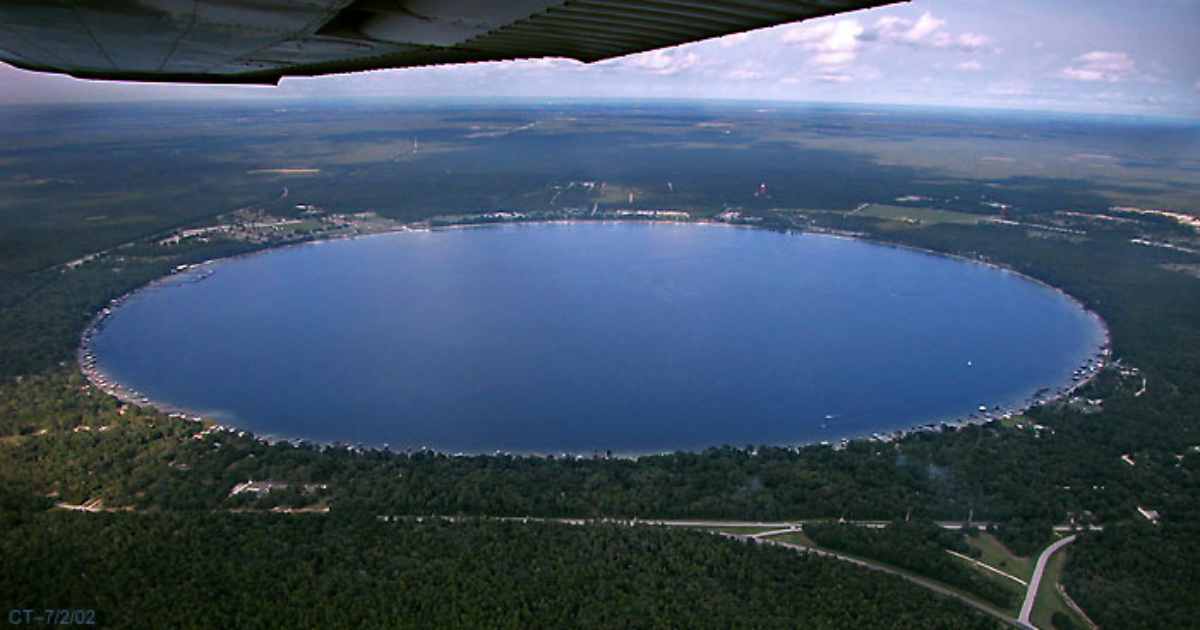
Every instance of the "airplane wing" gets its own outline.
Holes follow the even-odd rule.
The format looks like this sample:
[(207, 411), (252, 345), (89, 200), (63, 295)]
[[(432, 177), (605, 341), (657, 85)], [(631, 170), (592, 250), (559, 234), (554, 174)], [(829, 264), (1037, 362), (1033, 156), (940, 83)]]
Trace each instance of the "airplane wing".
[(902, 0), (0, 0), (0, 60), (24, 69), (67, 74), (81, 78), (131, 81), (276, 84), (283, 76), (309, 76), (380, 69), (560, 56), (588, 62), (764, 27), (898, 2)]

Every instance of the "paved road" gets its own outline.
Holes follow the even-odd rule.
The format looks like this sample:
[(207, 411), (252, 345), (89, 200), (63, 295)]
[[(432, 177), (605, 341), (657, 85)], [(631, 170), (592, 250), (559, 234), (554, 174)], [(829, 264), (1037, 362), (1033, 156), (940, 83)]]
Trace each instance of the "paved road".
[(744, 536), (733, 534), (722, 534), (728, 537), (746, 540), (752, 540), (758, 543), (772, 545), (843, 561), (863, 568), (893, 575), (944, 596), (951, 597), (1009, 625), (1020, 627), (1020, 623), (999, 610), (948, 588), (936, 582), (883, 565), (857, 558), (826, 550), (773, 540), (762, 535)]
[[(888, 526), (891, 522), (886, 520), (842, 520), (829, 518), (821, 519), (801, 519), (789, 521), (754, 521), (732, 520), (690, 519), (628, 519), (606, 518), (601, 519), (541, 518), (530, 517), (526, 520), (577, 523), (596, 520), (607, 522), (697, 528), (739, 528), (790, 529), (801, 528), (808, 523), (837, 523), (880, 528)], [(950, 530), (960, 530), (969, 526), (987, 529), (995, 523), (985, 521), (934, 521), (938, 526)], [(1069, 532), (1078, 529), (1086, 529), (1092, 531), (1102, 531), (1103, 527), (1098, 525), (1080, 526), (1063, 524), (1052, 527), (1055, 532)], [(523, 517), (501, 517), (511, 520), (521, 520)]]
[[(1019, 619), (1014, 619), (997, 609), (948, 588), (936, 582), (869, 561), (825, 550), (772, 540), (771, 536), (802, 530), (805, 522), (836, 522), (829, 519), (815, 520), (778, 521), (675, 520), (671, 519), (600, 519), (604, 521), (629, 525), (637, 524), (689, 528), (761, 528), (767, 531), (749, 535), (723, 533), (724, 536), (780, 546), (840, 560), (862, 567), (894, 575), (940, 594), (951, 597), (1013, 626), (1036, 630), (1029, 620), (1043, 573), (1050, 557), (1059, 549), (1075, 540), (1074, 534), (1056, 542), (1043, 551), (1037, 562), (1035, 570), (1029, 582)], [(510, 520), (545, 521), (575, 524), (588, 523), (588, 519), (549, 519), (530, 518)], [(867, 527), (886, 527), (889, 521), (861, 521), (835, 521)], [(938, 521), (938, 525), (946, 529), (957, 530), (967, 527), (968, 523), (961, 521)], [(1054, 526), (1055, 531), (1072, 531), (1075, 527), (1068, 525)], [(987, 527), (991, 523), (983, 522), (970, 522), (972, 526)], [(1102, 531), (1102, 526), (1091, 525), (1085, 528), (1092, 531)]]
[[(544, 522), (577, 525), (593, 523), (610, 523), (626, 525), (649, 525), (691, 528), (761, 528), (766, 531), (750, 535), (721, 533), (722, 536), (777, 546), (839, 560), (864, 568), (890, 574), (942, 595), (953, 598), (1009, 625), (1036, 630), (1028, 621), (1041, 577), (1050, 556), (1061, 547), (1074, 541), (1074, 535), (1059, 541), (1047, 548), (1040, 556), (1023, 605), (1020, 619), (1014, 619), (999, 610), (936, 582), (877, 563), (826, 550), (773, 540), (771, 536), (802, 530), (804, 523), (835, 522), (871, 527), (886, 527), (889, 521), (847, 521), (830, 519), (786, 521), (737, 521), (715, 520), (551, 518), (541, 517), (462, 517), (438, 515), (421, 516), (407, 515), (378, 515), (382, 521), (435, 519), (453, 522), (482, 518), (501, 521)], [(962, 529), (968, 523), (959, 521), (940, 521), (937, 525), (949, 529)], [(60, 503), (57, 507), (71, 510), (94, 511), (93, 507), (86, 505), (71, 505)], [(985, 527), (990, 524), (976, 521), (969, 525)], [(1070, 530), (1071, 526), (1055, 526), (1055, 530)], [(1100, 526), (1089, 526), (1090, 530), (1101, 530)]]
[(980, 561), (970, 557), (970, 556), (946, 549), (946, 553), (959, 558), (978, 567), (1011, 580), (1018, 583), (1023, 587), (1028, 587), (1028, 582), (1016, 576)]
[[(761, 528), (766, 531), (753, 534), (720, 533), (725, 537), (772, 545), (842, 561), (864, 568), (896, 576), (934, 592), (957, 600), (1014, 627), (1022, 627), (1019, 622), (998, 609), (949, 588), (937, 582), (870, 561), (827, 550), (774, 540), (770, 536), (801, 531), (805, 521), (780, 522), (760, 521), (684, 520), (660, 519), (601, 519), (598, 521), (629, 525), (647, 525), (690, 528)], [(579, 525), (595, 522), (587, 519), (507, 517), (497, 520), (513, 520), (525, 522), (552, 522)], [(888, 521), (843, 521), (846, 523), (869, 527), (886, 527)], [(965, 524), (961, 522), (944, 522), (938, 524), (951, 529), (961, 529)]]
[(1053, 554), (1063, 547), (1073, 542), (1077, 538), (1073, 535), (1062, 539), (1048, 546), (1040, 555), (1037, 561), (1036, 566), (1029, 583), (1018, 620), (1026, 628), (1037, 629), (1030, 621), (1039, 587), (1046, 565)]

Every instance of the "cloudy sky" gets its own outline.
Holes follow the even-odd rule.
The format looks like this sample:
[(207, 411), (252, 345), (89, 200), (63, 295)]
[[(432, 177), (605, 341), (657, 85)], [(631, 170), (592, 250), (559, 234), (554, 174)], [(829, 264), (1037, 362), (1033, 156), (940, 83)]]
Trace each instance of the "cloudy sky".
[(241, 98), (276, 99), (346, 97), (547, 97), (722, 98), (965, 106), (1200, 117), (1200, 0), (915, 0), (910, 3), (763, 30), (589, 65), (559, 59), (378, 72), (309, 79), (285, 79), (279, 88), (138, 85), (88, 82), (24, 72), (0, 64), (0, 103), (188, 98)]

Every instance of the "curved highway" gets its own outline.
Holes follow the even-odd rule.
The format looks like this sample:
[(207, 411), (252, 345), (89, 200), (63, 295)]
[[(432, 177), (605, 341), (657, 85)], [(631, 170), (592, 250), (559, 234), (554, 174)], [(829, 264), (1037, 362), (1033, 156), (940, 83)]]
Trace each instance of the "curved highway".
[(1063, 547), (1073, 542), (1077, 536), (1071, 535), (1052, 544), (1041, 553), (1037, 561), (1035, 569), (1030, 579), (1018, 620), (1022, 626), (1036, 630), (1030, 619), (1034, 606), (1040, 584), (1046, 565), (1053, 554)]
[[(1008, 625), (1020, 626), (1020, 623), (999, 610), (949, 588), (937, 582), (870, 561), (823, 549), (817, 549), (797, 544), (771, 540), (764, 537), (723, 534), (729, 538), (748, 539), (763, 544), (768, 544), (839, 560), (864, 568), (890, 574), (942, 595), (953, 598), (1001, 621)], [(768, 534), (778, 534), (783, 532), (775, 531)]]

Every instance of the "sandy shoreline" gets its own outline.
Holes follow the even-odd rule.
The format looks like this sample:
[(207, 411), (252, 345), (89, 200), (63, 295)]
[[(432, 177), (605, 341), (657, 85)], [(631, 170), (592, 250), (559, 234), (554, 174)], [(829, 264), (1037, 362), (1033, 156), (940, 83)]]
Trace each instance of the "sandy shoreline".
[[(212, 275), (217, 264), (302, 246), (313, 246), (328, 242), (360, 239), (406, 232), (426, 232), (456, 229), (541, 224), (643, 223), (766, 229), (756, 225), (746, 225), (704, 220), (683, 221), (656, 219), (578, 219), (466, 223), (430, 227), (427, 222), (404, 224), (363, 234), (345, 234), (289, 243), (187, 265), (119, 296), (97, 312), (82, 333), (77, 353), (77, 365), (92, 386), (124, 403), (151, 408), (175, 418), (198, 422), (213, 421), (215, 429), (242, 433), (246, 431), (222, 423), (201, 413), (152, 399), (143, 393), (122, 384), (99, 368), (92, 343), (96, 334), (115, 311), (139, 292), (166, 286), (177, 280), (198, 282)], [(1070, 398), (1078, 390), (1089, 383), (1107, 366), (1112, 351), (1110, 330), (1104, 319), (1066, 291), (1004, 265), (955, 254), (872, 238), (867, 234), (827, 230), (786, 230), (787, 233), (860, 241), (874, 245), (902, 249), (979, 265), (1016, 276), (1052, 291), (1071, 302), (1095, 322), (1101, 332), (1102, 342), (1075, 372), (1069, 382), (1044, 386), (1020, 403), (978, 410), (966, 416), (948, 419), (929, 419), (890, 431), (830, 437), (842, 448), (851, 441), (862, 440), (893, 441), (913, 433), (935, 432), (972, 425), (980, 425), (1021, 415), (1034, 406), (1049, 404)], [(331, 446), (337, 443), (312, 440), (303, 437), (263, 434), (256, 437), (267, 443), (286, 441)], [(828, 440), (779, 445), (785, 448), (833, 444)], [(624, 458), (659, 454), (655, 453), (614, 453)], [(560, 455), (560, 453), (521, 453), (530, 456)]]

